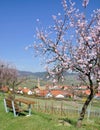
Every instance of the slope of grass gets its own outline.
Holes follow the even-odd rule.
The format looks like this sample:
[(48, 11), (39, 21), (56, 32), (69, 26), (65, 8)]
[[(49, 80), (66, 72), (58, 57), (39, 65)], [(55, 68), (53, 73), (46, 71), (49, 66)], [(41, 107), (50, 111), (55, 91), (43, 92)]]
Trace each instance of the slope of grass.
[[(3, 98), (1, 94), (0, 97), (0, 130), (77, 130), (77, 128), (75, 127), (77, 119), (73, 119), (70, 117), (60, 117), (57, 115), (52, 115), (44, 113), (40, 113), (33, 110), (32, 116), (29, 116), (21, 115), (17, 117), (15, 117), (14, 118), (13, 113), (9, 112), (10, 113), (5, 113), (3, 101)], [(79, 130), (99, 130), (100, 128), (100, 121), (99, 121), (100, 119), (92, 119), (88, 121), (86, 119), (83, 123), (83, 124), (82, 128)], [(67, 122), (69, 124), (67, 124), (63, 122)]]

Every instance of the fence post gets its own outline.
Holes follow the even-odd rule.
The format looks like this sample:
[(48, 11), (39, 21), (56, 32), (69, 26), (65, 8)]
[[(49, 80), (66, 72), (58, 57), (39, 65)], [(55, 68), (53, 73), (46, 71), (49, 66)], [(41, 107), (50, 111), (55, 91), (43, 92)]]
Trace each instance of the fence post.
[(40, 108), (39, 102), (38, 100), (38, 106), (37, 104), (38, 108), (38, 113)]
[(91, 103), (93, 102), (90, 102), (90, 106), (88, 110), (88, 114), (87, 119), (91, 118), (90, 117), (91, 111)]
[(45, 113), (47, 108), (47, 103), (45, 101)]
[(53, 103), (52, 101), (51, 108), (51, 112), (53, 115)]
[(61, 110), (60, 108), (61, 112), (61, 117), (62, 115), (62, 111), (63, 103), (61, 101)]

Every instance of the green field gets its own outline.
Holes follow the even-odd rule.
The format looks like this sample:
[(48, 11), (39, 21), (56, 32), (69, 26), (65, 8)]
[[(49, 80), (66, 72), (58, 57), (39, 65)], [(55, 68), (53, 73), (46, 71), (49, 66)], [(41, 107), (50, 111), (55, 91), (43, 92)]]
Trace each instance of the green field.
[[(27, 76), (28, 79), (19, 85), (20, 86), (22, 87), (35, 88), (33, 87), (37, 86), (38, 82), (38, 77), (40, 80), (40, 86), (44, 86), (48, 84), (48, 85), (52, 85), (52, 81), (51, 80), (46, 78), (47, 76), (47, 74), (43, 73), (44, 74), (40, 73), (38, 74), (40, 75), (31, 76)], [(80, 85), (80, 80), (78, 80), (78, 76), (75, 74), (68, 74), (70, 73), (66, 74), (65, 79), (63, 83), (63, 85), (72, 86), (72, 85), (77, 86), (79, 83)], [(59, 82), (58, 85), (62, 85), (62, 82)]]
[[(0, 96), (0, 130), (77, 130), (76, 126), (77, 118), (76, 119), (73, 114), (73, 117), (63, 117), (65, 116), (61, 117), (60, 115), (46, 114), (48, 113), (39, 112), (33, 109), (32, 112), (32, 116), (28, 116), (28, 117), (24, 115), (21, 115), (17, 117), (14, 117), (12, 112), (6, 113), (5, 113), (3, 101), (3, 97), (1, 93)], [(100, 118), (98, 118), (94, 117), (96, 118), (92, 118), (89, 120), (85, 119), (83, 122), (83, 125), (81, 129), (79, 130), (99, 130), (100, 128)], [(42, 101), (43, 103), (43, 100)]]

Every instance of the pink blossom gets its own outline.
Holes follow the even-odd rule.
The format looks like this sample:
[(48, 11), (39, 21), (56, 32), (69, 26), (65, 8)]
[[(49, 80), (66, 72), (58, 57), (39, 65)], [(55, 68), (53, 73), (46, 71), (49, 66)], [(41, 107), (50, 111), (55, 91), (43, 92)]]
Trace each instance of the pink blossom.
[(56, 16), (54, 15), (52, 15), (53, 19), (56, 20)]
[(83, 2), (82, 6), (86, 8), (87, 4), (88, 6), (89, 0), (83, 0)]
[(58, 81), (55, 79), (54, 78), (53, 83), (56, 83)]
[(89, 64), (89, 67), (92, 67), (92, 64)]
[(58, 13), (58, 16), (62, 15), (60, 14), (62, 13)]
[(39, 19), (35, 20), (38, 22), (39, 22)]

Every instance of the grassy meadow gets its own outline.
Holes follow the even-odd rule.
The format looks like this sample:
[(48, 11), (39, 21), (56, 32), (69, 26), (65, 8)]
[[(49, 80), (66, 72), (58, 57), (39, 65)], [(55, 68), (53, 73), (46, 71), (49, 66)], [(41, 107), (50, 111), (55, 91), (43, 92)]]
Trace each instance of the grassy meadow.
[[(4, 109), (3, 98), (2, 94), (0, 94), (0, 130), (78, 130), (76, 127), (77, 118), (73, 116), (74, 117), (61, 117), (60, 115), (46, 114), (48, 113), (37, 112), (36, 110), (32, 109), (32, 115), (30, 116), (21, 115), (17, 117), (14, 117), (12, 112), (6, 113)], [(83, 122), (83, 124), (82, 128), (78, 129), (81, 130), (100, 130), (100, 118), (93, 118), (92, 120), (92, 118), (88, 120), (86, 118)]]

